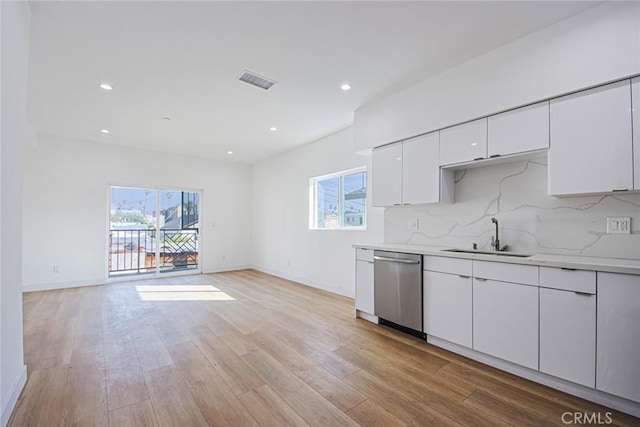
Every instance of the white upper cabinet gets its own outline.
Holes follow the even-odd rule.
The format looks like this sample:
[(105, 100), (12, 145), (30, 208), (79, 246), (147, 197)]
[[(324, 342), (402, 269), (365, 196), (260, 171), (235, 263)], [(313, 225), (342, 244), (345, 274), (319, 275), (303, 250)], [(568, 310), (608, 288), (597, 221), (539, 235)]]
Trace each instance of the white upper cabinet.
[(488, 117), (488, 158), (495, 157), (549, 148), (549, 100), (536, 104)]
[(632, 80), (632, 89), (633, 123), (633, 153), (634, 157), (633, 161), (634, 179), (634, 190), (640, 190), (640, 77), (637, 77)]
[(441, 172), (439, 166), (439, 133), (435, 132), (408, 140), (403, 142), (402, 200), (402, 204), (418, 204), (443, 202), (450, 202), (448, 198), (443, 199), (441, 195), (446, 192), (441, 192)]
[(441, 170), (439, 166), (439, 133), (435, 132), (379, 148), (373, 150), (372, 206), (386, 206), (448, 202), (453, 202), (453, 171)]
[(373, 159), (372, 170), (372, 206), (385, 206), (400, 205), (402, 202), (402, 165), (403, 153), (402, 142), (389, 145), (374, 149), (372, 155)]
[(548, 161), (548, 194), (555, 195), (590, 194), (629, 190), (633, 189), (633, 166), (630, 80), (626, 80), (601, 87), (552, 100), (550, 106), (550, 133), (551, 137)]
[(483, 159), (487, 158), (487, 118), (484, 118), (449, 128), (440, 131), (440, 165), (448, 165)]

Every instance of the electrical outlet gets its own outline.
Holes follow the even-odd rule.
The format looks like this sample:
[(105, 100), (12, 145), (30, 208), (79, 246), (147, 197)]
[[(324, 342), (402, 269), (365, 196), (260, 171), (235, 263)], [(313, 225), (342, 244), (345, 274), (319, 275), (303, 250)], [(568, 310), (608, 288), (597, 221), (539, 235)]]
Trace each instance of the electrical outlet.
[(631, 234), (631, 217), (607, 217), (607, 234)]
[(416, 219), (409, 219), (408, 224), (408, 229), (411, 230), (418, 230), (419, 228), (419, 219), (415, 218)]

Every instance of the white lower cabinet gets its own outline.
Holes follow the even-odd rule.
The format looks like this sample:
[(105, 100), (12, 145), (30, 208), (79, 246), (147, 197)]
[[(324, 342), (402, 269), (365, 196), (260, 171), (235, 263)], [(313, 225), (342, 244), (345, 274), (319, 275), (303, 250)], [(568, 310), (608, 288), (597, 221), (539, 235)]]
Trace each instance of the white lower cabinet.
[(640, 403), (640, 275), (633, 275), (597, 272), (598, 289), (597, 302), (598, 307), (597, 318), (597, 350), (596, 389)]
[[(458, 346), (472, 349), (478, 352), (610, 395), (640, 403), (640, 275), (599, 272), (569, 268), (515, 264), (510, 262), (485, 261), (425, 255), (423, 278), (423, 324), (427, 339), (433, 336), (435, 345), (441, 340)], [(374, 282), (373, 251), (358, 249), (356, 253), (356, 309), (366, 313), (374, 313)], [(546, 381), (548, 377), (539, 375)]]
[(573, 382), (589, 387), (595, 387), (596, 324), (596, 295), (587, 293), (541, 288), (540, 293), (540, 371)]
[(472, 280), (470, 276), (429, 271), (425, 271), (423, 275), (424, 290), (423, 295), (424, 301), (423, 308), (425, 333), (466, 347), (472, 348)]
[(538, 287), (532, 286), (474, 278), (473, 283), (473, 349), (532, 369), (538, 370)]
[(370, 314), (374, 314), (374, 267), (373, 262), (357, 260), (356, 263), (356, 292), (355, 305), (356, 309)]
[(356, 284), (355, 307), (357, 310), (372, 314), (374, 313), (374, 277), (373, 250), (362, 248), (356, 248)]

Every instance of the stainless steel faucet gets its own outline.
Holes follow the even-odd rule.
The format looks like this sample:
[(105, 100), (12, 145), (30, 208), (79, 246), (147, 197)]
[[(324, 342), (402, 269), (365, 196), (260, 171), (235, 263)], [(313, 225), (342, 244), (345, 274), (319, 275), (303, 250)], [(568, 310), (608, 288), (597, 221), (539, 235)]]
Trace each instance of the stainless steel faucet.
[(499, 225), (498, 221), (494, 216), (492, 219), (491, 217), (491, 222), (495, 224), (495, 236), (492, 236), (491, 246), (492, 246), (495, 251), (500, 251), (499, 230)]
[(491, 218), (491, 222), (495, 224), (495, 236), (492, 236), (491, 241), (491, 245), (493, 249), (493, 250), (502, 252), (507, 251), (508, 251), (509, 247), (508, 245), (504, 245), (502, 248), (500, 247), (499, 232), (499, 224), (497, 219), (495, 218)]

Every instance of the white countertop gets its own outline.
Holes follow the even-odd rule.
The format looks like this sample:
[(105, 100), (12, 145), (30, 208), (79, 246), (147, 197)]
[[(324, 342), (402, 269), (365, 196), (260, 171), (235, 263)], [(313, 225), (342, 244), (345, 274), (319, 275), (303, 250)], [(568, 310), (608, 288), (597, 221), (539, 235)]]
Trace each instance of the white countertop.
[(602, 258), (582, 256), (547, 254), (538, 253), (528, 257), (503, 256), (488, 254), (456, 252), (447, 252), (446, 249), (453, 249), (453, 247), (446, 247), (428, 246), (394, 243), (365, 243), (352, 245), (355, 248), (359, 248), (375, 250), (379, 250), (436, 256), (508, 263), (530, 265), (545, 266), (597, 271), (640, 275), (640, 260), (612, 258)]

